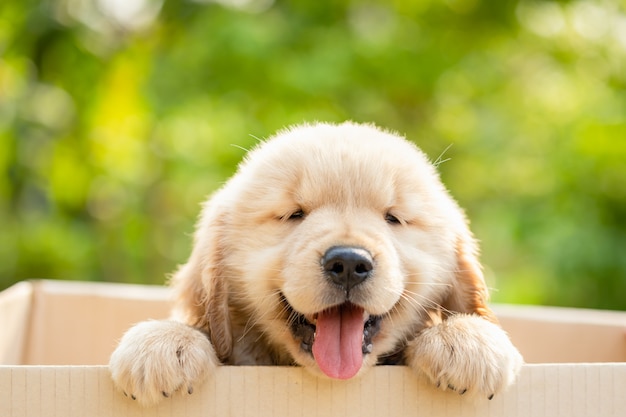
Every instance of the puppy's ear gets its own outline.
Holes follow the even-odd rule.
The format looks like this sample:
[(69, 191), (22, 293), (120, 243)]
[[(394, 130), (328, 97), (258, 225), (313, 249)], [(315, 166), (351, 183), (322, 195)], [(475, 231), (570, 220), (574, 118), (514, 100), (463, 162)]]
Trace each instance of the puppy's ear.
[(174, 316), (189, 325), (207, 333), (219, 359), (224, 362), (230, 357), (232, 350), (232, 336), (228, 300), (228, 285), (224, 277), (224, 266), (222, 241), (224, 228), (223, 221), (217, 209), (211, 206), (210, 202), (205, 207), (196, 231), (193, 251), (191, 256), (186, 264), (182, 265), (174, 275), (171, 282), (175, 299)]
[(454, 282), (452, 284), (452, 290), (447, 300), (443, 304), (444, 308), (453, 312), (458, 312), (472, 314), (476, 314), (494, 323), (498, 322), (496, 317), (487, 304), (489, 298), (489, 294), (482, 271), (482, 268), (478, 260), (476, 244), (469, 232), (467, 234), (458, 238), (456, 246), (456, 253), (457, 263)]

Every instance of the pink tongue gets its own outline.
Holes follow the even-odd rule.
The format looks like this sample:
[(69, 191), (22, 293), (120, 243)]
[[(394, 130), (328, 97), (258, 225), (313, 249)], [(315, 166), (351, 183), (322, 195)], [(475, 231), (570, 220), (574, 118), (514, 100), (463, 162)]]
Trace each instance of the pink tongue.
[(354, 376), (360, 369), (363, 361), (362, 342), (364, 327), (364, 309), (350, 304), (345, 304), (325, 311), (318, 314), (316, 325), (316, 333), (312, 349), (314, 357), (320, 369), (329, 377), (341, 379), (348, 379)]

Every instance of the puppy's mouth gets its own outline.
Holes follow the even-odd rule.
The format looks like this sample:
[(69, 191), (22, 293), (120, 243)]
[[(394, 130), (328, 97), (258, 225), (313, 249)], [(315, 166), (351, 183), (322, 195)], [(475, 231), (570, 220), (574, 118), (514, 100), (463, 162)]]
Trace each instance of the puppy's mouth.
[(303, 351), (311, 354), (322, 372), (331, 378), (348, 379), (356, 375), (361, 368), (364, 355), (371, 353), (373, 348), (373, 339), (380, 330), (380, 326), (383, 316), (368, 315), (362, 307), (348, 302), (330, 308), (308, 317), (294, 310), (282, 294), (281, 300), (287, 311), (291, 331), (295, 339), (300, 341), (300, 346)]

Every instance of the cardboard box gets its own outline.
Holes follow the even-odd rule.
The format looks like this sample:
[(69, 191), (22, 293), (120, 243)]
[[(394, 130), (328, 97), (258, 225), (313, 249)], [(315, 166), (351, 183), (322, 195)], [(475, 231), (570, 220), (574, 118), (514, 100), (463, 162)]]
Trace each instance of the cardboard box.
[(298, 367), (222, 367), (191, 395), (179, 393), (156, 407), (143, 409), (115, 389), (105, 365), (122, 333), (134, 323), (150, 318), (157, 319), (168, 317), (167, 289), (163, 287), (113, 284), (48, 281), (21, 282), (0, 294), (0, 417), (35, 416), (173, 416), (252, 416), (256, 417), (283, 416), (441, 416), (518, 416), (549, 417), (562, 416), (625, 417), (626, 410), (626, 313), (588, 310), (522, 306), (494, 306), (502, 323), (527, 361), (516, 384), (491, 401), (472, 401), (458, 395), (439, 391), (420, 379), (407, 367), (377, 367), (360, 378), (347, 381), (333, 381), (314, 377)]

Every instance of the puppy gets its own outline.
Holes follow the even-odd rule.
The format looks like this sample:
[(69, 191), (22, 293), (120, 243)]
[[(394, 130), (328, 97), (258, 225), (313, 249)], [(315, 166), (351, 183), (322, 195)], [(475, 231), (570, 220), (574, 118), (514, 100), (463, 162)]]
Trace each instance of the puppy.
[(349, 123), (337, 125), (318, 123), (285, 129), (250, 152), (235, 175), (205, 203), (196, 231), (194, 247), (188, 262), (175, 273), (171, 283), (175, 296), (175, 310), (171, 321), (149, 321), (136, 325), (126, 333), (109, 361), (113, 380), (128, 395), (144, 404), (152, 404), (178, 390), (192, 391), (217, 365), (300, 365), (318, 375), (340, 379), (354, 378), (376, 364), (406, 364), (440, 388), (490, 399), (515, 380), (523, 361), (487, 304), (488, 293), (477, 257), (477, 247), (462, 211), (443, 186), (436, 171), (421, 151), (399, 136), (368, 125)]

